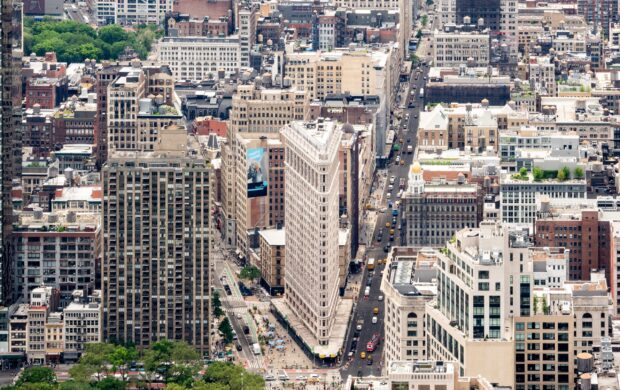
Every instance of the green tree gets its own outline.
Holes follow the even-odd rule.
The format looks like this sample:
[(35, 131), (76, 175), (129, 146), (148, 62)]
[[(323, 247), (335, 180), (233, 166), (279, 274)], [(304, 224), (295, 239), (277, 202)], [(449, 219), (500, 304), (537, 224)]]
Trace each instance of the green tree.
[(242, 279), (251, 280), (253, 283), (256, 279), (260, 278), (261, 274), (260, 270), (257, 267), (253, 266), (246, 266), (241, 270), (240, 274), (240, 278)]
[(51, 368), (45, 367), (31, 367), (24, 370), (17, 381), (16, 384), (20, 386), (29, 383), (41, 383), (56, 384), (56, 376), (54, 372)]
[(584, 176), (584, 172), (583, 168), (579, 167), (576, 167), (574, 171), (574, 177), (578, 179), (582, 179)]
[(216, 318), (217, 318), (221, 317), (224, 313), (221, 306), (223, 305), (221, 303), (219, 291), (215, 290), (214, 291), (212, 295), (212, 303), (213, 313)]
[(116, 42), (125, 41), (127, 40), (128, 36), (127, 32), (119, 25), (109, 25), (100, 28), (97, 34), (100, 39), (108, 44), (112, 44)]
[(519, 176), (520, 174), (521, 178), (526, 178), (528, 174), (528, 172), (527, 168), (523, 167), (519, 169)]
[(233, 338), (233, 329), (228, 318), (224, 318), (224, 319), (220, 324), (218, 328), (218, 329), (223, 335), (225, 342), (228, 343), (232, 342)]
[(427, 15), (423, 15), (421, 18), (421, 23), (423, 27), (426, 27), (428, 23), (428, 17)]
[(124, 390), (126, 387), (126, 383), (120, 380), (113, 377), (106, 377), (106, 378), (96, 383), (96, 389), (99, 390)]
[(243, 367), (230, 363), (216, 362), (208, 366), (203, 377), (206, 384), (219, 384), (226, 385), (232, 390), (255, 390), (264, 389), (265, 384), (263, 378), (259, 375), (248, 373)]
[(420, 39), (422, 36), (422, 31), (420, 30), (419, 29), (416, 33), (415, 37), (418, 39)]
[(195, 349), (184, 342), (174, 342), (167, 340), (163, 340), (153, 344), (150, 349), (145, 352), (144, 359), (145, 369), (151, 373), (161, 375), (165, 383), (175, 383), (183, 385), (190, 385), (194, 376), (198, 373), (200, 366), (200, 355)]
[(107, 372), (108, 357), (112, 352), (114, 348), (114, 345), (107, 343), (90, 343), (86, 345), (85, 351), (78, 362), (69, 371), (70, 376), (77, 381), (84, 382), (89, 382), (91, 378), (94, 374), (98, 381), (102, 379), (103, 374)]
[(18, 387), (19, 390), (56, 390), (57, 388), (56, 384), (47, 383), (43, 382), (38, 382), (40, 383), (25, 383), (19, 386)]
[(136, 360), (138, 356), (136, 349), (134, 347), (117, 346), (106, 356), (106, 360), (112, 365), (113, 370), (121, 373), (121, 377), (123, 381), (126, 381), (128, 377), (127, 376), (130, 363)]
[(532, 173), (533, 171), (533, 176), (535, 181), (541, 181), (544, 177), (544, 172), (538, 167), (534, 167)]
[(568, 167), (563, 167), (558, 171), (557, 178), (560, 181), (564, 181), (570, 179), (570, 171)]

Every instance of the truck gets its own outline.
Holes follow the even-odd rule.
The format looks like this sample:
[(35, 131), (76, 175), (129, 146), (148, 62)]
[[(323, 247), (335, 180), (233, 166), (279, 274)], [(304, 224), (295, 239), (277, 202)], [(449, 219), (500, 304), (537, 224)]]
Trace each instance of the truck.
[(408, 145), (407, 148), (407, 152), (408, 154), (412, 154), (413, 152), (413, 147), (412, 145)]
[(252, 346), (253, 351), (254, 355), (261, 355), (261, 349), (259, 343), (254, 343)]
[(370, 293), (370, 286), (368, 286), (365, 288), (364, 295), (365, 297), (369, 297)]
[(379, 333), (374, 333), (370, 341), (368, 341), (367, 346), (367, 352), (374, 352), (380, 341), (380, 337)]
[(368, 261), (367, 266), (368, 270), (374, 270), (375, 266), (375, 260), (374, 258), (370, 258)]

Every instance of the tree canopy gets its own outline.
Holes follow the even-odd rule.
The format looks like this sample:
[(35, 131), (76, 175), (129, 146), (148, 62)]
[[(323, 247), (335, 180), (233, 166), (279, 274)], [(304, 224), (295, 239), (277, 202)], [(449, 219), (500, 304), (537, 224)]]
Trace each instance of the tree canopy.
[(95, 29), (87, 24), (69, 20), (62, 20), (44, 19), (39, 22), (27, 17), (24, 24), (24, 46), (26, 55), (33, 52), (40, 56), (48, 52), (56, 52), (58, 60), (62, 62), (81, 62), (86, 59), (107, 60), (115, 60), (127, 48), (134, 50), (141, 59), (146, 58), (153, 44), (163, 33), (154, 26), (139, 26), (133, 31), (128, 31), (117, 25), (110, 25)]
[(243, 367), (228, 363), (216, 362), (207, 366), (202, 376), (199, 371), (204, 368), (201, 355), (192, 347), (184, 342), (163, 340), (152, 344), (150, 348), (140, 351), (130, 345), (118, 345), (107, 343), (99, 343), (87, 344), (87, 349), (78, 362), (69, 371), (71, 380), (58, 383), (53, 369), (46, 367), (31, 367), (24, 370), (14, 385), (2, 387), (2, 390), (124, 390), (130, 388), (145, 389), (148, 382), (166, 383), (166, 390), (256, 390), (265, 388), (262, 376), (247, 372)]

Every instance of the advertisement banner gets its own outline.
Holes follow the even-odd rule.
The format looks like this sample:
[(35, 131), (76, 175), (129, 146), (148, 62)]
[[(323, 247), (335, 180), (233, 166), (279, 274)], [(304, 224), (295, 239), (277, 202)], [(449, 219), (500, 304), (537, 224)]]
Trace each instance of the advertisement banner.
[(267, 195), (268, 183), (268, 154), (264, 148), (252, 148), (247, 150), (247, 198), (263, 197)]

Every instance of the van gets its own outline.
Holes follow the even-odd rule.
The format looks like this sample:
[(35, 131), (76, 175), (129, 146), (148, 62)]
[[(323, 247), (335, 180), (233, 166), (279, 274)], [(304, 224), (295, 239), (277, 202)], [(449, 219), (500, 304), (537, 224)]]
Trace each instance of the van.
[(368, 286), (365, 288), (364, 295), (366, 297), (368, 297), (370, 294), (370, 286)]

